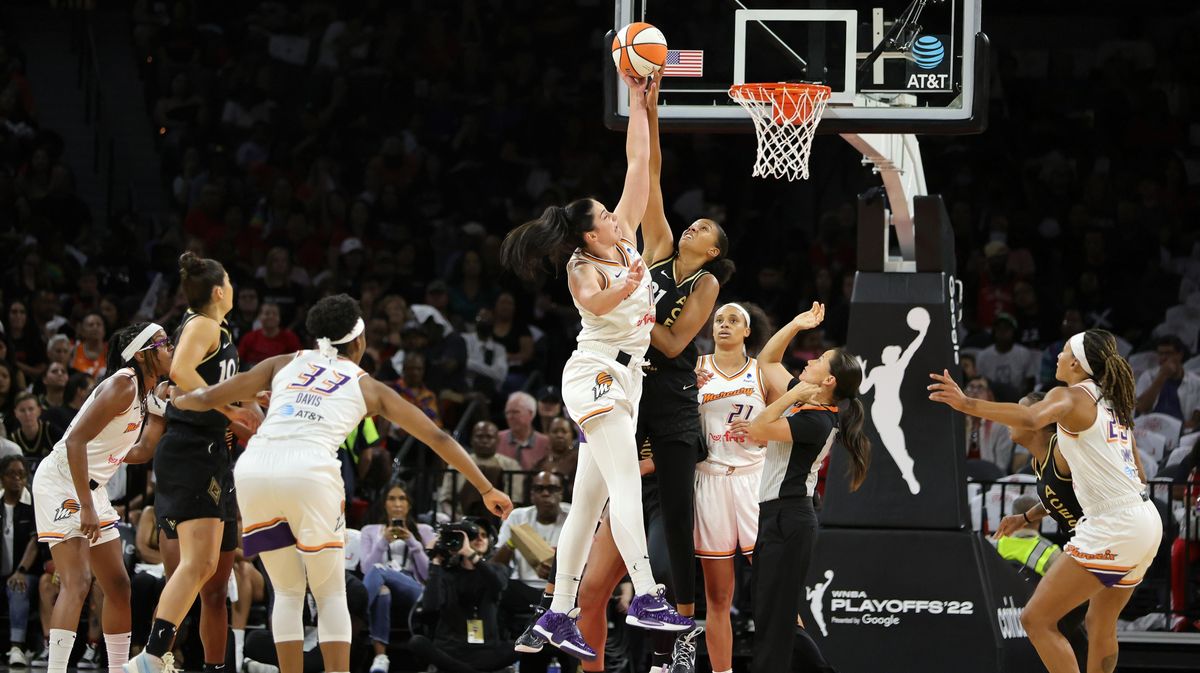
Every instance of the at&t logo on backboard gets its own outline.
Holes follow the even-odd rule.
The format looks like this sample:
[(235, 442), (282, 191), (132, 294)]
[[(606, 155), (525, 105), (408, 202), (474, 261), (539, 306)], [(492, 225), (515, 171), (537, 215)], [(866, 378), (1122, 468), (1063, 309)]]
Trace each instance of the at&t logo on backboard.
[(951, 87), (950, 62), (946, 57), (946, 45), (948, 36), (922, 35), (913, 42), (909, 50), (905, 89), (925, 91), (949, 91)]

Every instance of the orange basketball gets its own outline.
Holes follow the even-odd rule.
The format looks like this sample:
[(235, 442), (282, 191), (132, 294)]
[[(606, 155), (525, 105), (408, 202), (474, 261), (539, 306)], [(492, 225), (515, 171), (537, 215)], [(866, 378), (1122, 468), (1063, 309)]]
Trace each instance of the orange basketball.
[(660, 30), (650, 24), (642, 22), (636, 22), (627, 25), (618, 30), (612, 45), (612, 56), (615, 64), (619, 71), (636, 78), (645, 77), (661, 69), (666, 60), (668, 49), (666, 39)]

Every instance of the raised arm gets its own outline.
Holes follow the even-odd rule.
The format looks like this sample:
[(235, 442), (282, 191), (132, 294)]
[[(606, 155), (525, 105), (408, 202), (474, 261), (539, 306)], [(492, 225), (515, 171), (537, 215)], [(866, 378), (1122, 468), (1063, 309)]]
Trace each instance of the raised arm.
[(906, 368), (916, 351), (923, 342), (928, 330), (928, 325), (918, 330), (918, 335), (903, 353), (900, 359), (898, 366), (902, 369)]
[(788, 323), (777, 330), (758, 353), (757, 360), (768, 385), (768, 393), (772, 396), (782, 395), (793, 377), (781, 363), (790, 343), (799, 332), (815, 328), (823, 321), (825, 309), (822, 303), (814, 302), (809, 310), (797, 315)]
[(627, 171), (622, 196), (614, 211), (622, 228), (624, 237), (635, 242), (637, 230), (646, 211), (649, 192), (649, 135), (645, 86), (644, 80), (636, 80), (622, 74), (623, 79), (629, 88), (630, 110), (627, 131), (626, 153), (627, 157)]
[(816, 386), (800, 382), (771, 403), (761, 412), (748, 421), (741, 419), (730, 425), (735, 435), (745, 433), (751, 441), (759, 443), (770, 441), (790, 442), (792, 438), (791, 429), (784, 415), (793, 405), (810, 400), (820, 389)]
[(945, 369), (942, 374), (930, 373), (934, 383), (928, 386), (930, 400), (944, 403), (961, 412), (1016, 428), (1033, 430), (1065, 420), (1073, 420), (1082, 425), (1079, 420), (1070, 418), (1075, 406), (1072, 392), (1069, 388), (1057, 387), (1050, 390), (1043, 400), (1028, 406), (1011, 403), (991, 402), (966, 396)]
[(651, 332), (651, 344), (667, 357), (673, 358), (680, 354), (693, 340), (712, 314), (721, 285), (712, 274), (705, 274), (696, 281), (692, 291), (680, 314), (669, 327), (659, 323), (654, 325)]
[(607, 277), (589, 263), (575, 263), (568, 268), (568, 281), (570, 292), (580, 306), (597, 316), (604, 315), (616, 308), (625, 298), (638, 289), (645, 272), (645, 265), (638, 259), (620, 284), (609, 284)]
[(465, 476), (470, 483), (479, 491), (489, 511), (505, 519), (512, 508), (512, 503), (506, 495), (494, 487), (464, 449), (448, 434), (437, 426), (420, 410), (406, 401), (393, 389), (369, 377), (363, 377), (360, 381), (369, 415), (381, 414), (432, 449), (450, 466)]
[(647, 265), (651, 265), (670, 256), (674, 250), (673, 236), (666, 216), (661, 184), (662, 154), (660, 144), (657, 104), (659, 82), (656, 77), (650, 83), (646, 98), (649, 135), (649, 196), (645, 214), (642, 220), (643, 248), (642, 255)]

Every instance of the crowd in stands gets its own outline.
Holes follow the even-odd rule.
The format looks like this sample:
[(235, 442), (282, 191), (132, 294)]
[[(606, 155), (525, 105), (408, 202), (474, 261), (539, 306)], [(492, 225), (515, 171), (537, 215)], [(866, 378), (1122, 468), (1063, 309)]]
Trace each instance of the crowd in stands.
[[(409, 616), (421, 593), (449, 602), (449, 577), (472, 572), (481, 554), (494, 610), (513, 615), (545, 581), (545, 569), (513, 551), (511, 525), (523, 522), (552, 544), (568, 504), (578, 438), (553, 384), (573, 345), (577, 316), (561, 277), (525, 284), (500, 269), (498, 248), (505, 232), (553, 202), (620, 191), (621, 140), (600, 128), (601, 86), (598, 57), (547, 58), (599, 49), (612, 11), (604, 2), (244, 2), (134, 1), (131, 28), (172, 207), (168, 214), (124, 213), (99, 223), (75, 192), (62, 136), (38, 123), (37, 90), (55, 83), (30, 82), (13, 13), (0, 14), (0, 412), (4, 423), (3, 460), (6, 536), (3, 559), (13, 663), (39, 649), (22, 616), (48, 610), (56, 584), (44, 547), (29, 560), (28, 480), (102, 376), (108, 335), (136, 317), (175, 328), (185, 307), (173, 262), (185, 248), (223, 261), (238, 293), (228, 321), (244, 366), (309, 344), (303, 315), (316, 298), (345, 290), (359, 299), (368, 322), (364, 367), (461, 439), (484, 471), (522, 507), (497, 532), (473, 492), (413, 447), (402, 430), (368, 418), (343, 446), (350, 524), (360, 531), (356, 562), (347, 562), (358, 636), (385, 658), (396, 631), (418, 632), (415, 648), (431, 659), (455, 655), (460, 633)], [(1200, 421), (1200, 242), (1197, 238), (1200, 131), (1194, 123), (1200, 90), (1171, 63), (1194, 62), (1196, 45), (1185, 28), (1154, 27), (1166, 37), (1153, 43), (1109, 40), (1087, 60), (1022, 44), (1003, 10), (997, 13), (990, 127), (981, 137), (923, 138), (928, 185), (943, 197), (952, 219), (965, 295), (963, 381), (968, 395), (1013, 401), (1053, 385), (1054, 360), (1066, 337), (1089, 326), (1113, 330), (1138, 374), (1139, 442), (1148, 471), (1177, 485), (1172, 502), (1186, 510), (1198, 494), (1196, 431)], [(711, 214), (725, 222), (740, 271), (722, 294), (758, 303), (778, 322), (815, 300), (827, 304), (826, 323), (794, 343), (787, 364), (846, 341), (855, 254), (854, 196), (874, 182), (836, 138), (818, 138), (812, 191), (749, 179), (750, 138), (673, 136), (664, 139), (664, 189), (673, 223)], [(153, 523), (153, 484), (144, 468), (128, 465), (108, 487), (126, 519), (135, 589), (135, 628), (146, 628), (163, 572)], [(967, 422), (967, 455), (981, 480), (1027, 471), (1027, 456), (998, 425)], [(1182, 518), (1163, 543), (1173, 546), (1174, 608), (1194, 619), (1198, 537)], [(476, 514), (476, 531), (453, 570), (428, 558), (438, 522)], [(252, 559), (240, 559), (236, 577), (235, 629), (263, 619), (250, 608), (270, 595)], [(271, 648), (246, 637), (246, 656), (266, 663)], [(98, 626), (83, 657), (95, 661)]]

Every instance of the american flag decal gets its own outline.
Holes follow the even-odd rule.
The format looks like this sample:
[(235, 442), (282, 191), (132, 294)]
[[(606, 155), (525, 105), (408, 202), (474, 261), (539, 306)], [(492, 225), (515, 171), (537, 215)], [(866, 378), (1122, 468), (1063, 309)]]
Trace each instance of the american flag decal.
[(662, 76), (687, 77), (703, 77), (704, 50), (668, 50), (666, 60), (662, 72)]

